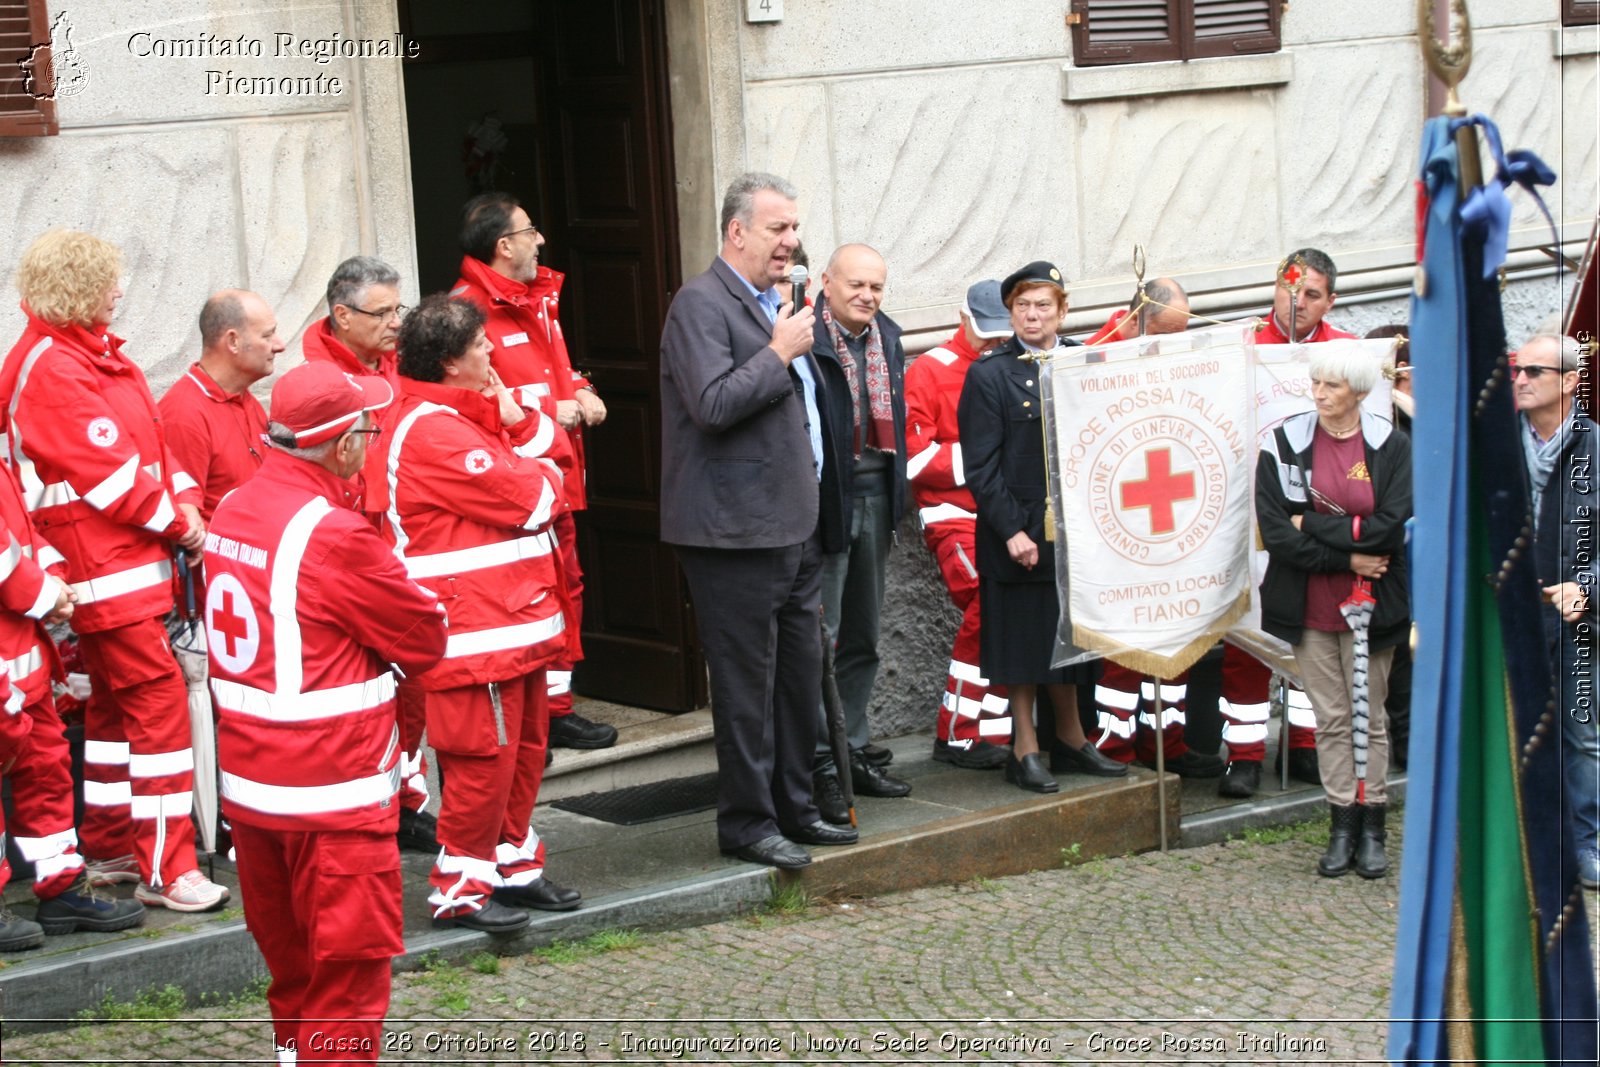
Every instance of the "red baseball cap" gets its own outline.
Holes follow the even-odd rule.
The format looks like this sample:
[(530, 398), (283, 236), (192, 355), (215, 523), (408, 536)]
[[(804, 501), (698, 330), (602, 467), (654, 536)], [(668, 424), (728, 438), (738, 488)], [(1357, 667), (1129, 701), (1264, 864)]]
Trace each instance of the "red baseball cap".
[(294, 446), (305, 449), (328, 441), (349, 430), (364, 412), (380, 409), (392, 402), (393, 391), (389, 383), (380, 376), (353, 376), (327, 361), (310, 361), (290, 370), (275, 384), (271, 397), (271, 420), (294, 432)]

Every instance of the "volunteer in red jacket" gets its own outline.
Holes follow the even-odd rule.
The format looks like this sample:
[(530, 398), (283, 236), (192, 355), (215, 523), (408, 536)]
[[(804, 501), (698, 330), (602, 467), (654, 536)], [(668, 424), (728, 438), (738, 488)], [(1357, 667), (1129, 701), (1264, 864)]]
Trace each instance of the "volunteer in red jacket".
[[(1219, 795), (1240, 798), (1250, 797), (1259, 789), (1270, 708), (1270, 670), (1242, 650), (1226, 644), (1223, 663), (1222, 738), (1228, 747), (1229, 760), (1219, 786)], [(1315, 248), (1305, 247), (1289, 254), (1283, 275), (1275, 286), (1273, 311), (1256, 333), (1255, 344), (1317, 343), (1356, 336), (1332, 326), (1324, 318), (1336, 301), (1337, 268), (1329, 255)], [(1289, 730), (1289, 773), (1293, 778), (1313, 784), (1321, 784), (1315, 748), (1315, 716), (1306, 693), (1290, 686), (1287, 696)]]
[(520, 406), (492, 369), (483, 313), (473, 303), (436, 293), (407, 318), (400, 337), (402, 394), (386, 447), (390, 505), (388, 528), (409, 575), (441, 596), (450, 619), (450, 638), (443, 660), (419, 678), (426, 695), (427, 731), (442, 773), (443, 793), (437, 827), (441, 848), (432, 873), (429, 901), (435, 925), (458, 925), (497, 933), (517, 930), (529, 922), (525, 907), (564, 911), (579, 906), (580, 895), (543, 877), (544, 847), (530, 824), (547, 747), (546, 666), (566, 654), (565, 591), (549, 529), (564, 505), (558, 466), (542, 454), (560, 430), (550, 418)]
[(572, 513), (587, 508), (584, 431), (603, 422), (607, 411), (590, 382), (572, 368), (559, 319), (559, 299), (565, 276), (537, 261), (545, 240), (516, 199), (504, 193), (485, 193), (467, 202), (462, 211), (460, 243), (464, 253), (460, 278), (449, 295), (470, 300), (485, 313), (494, 369), (519, 403), (554, 416), (569, 436), (573, 458), (564, 486), (569, 509), (562, 511), (554, 531), (572, 605), (569, 621), (574, 656), (554, 661), (547, 671), (551, 746), (598, 750), (616, 743), (616, 728), (573, 714), (571, 688), (573, 660), (582, 657), (577, 635), (581, 632), (582, 578)]
[(252, 476), (262, 466), (267, 418), (265, 409), (250, 391), (250, 386), (272, 374), (276, 356), (286, 350), (272, 308), (257, 293), (241, 290), (224, 290), (207, 299), (198, 319), (202, 346), (200, 358), (163, 394), (158, 407), (166, 427), (168, 445), (179, 465), (200, 483), (203, 493), (202, 514), (208, 521), (222, 497)]
[(945, 692), (937, 716), (933, 758), (961, 767), (990, 770), (1004, 765), (1012, 727), (1004, 687), (992, 686), (979, 669), (980, 614), (975, 553), (976, 505), (966, 483), (956, 412), (966, 374), (976, 359), (1012, 333), (1009, 315), (1001, 299), (999, 281), (985, 279), (970, 286), (960, 313), (960, 327), (949, 340), (913, 361), (905, 375), (907, 455), (907, 473), (926, 544), (933, 554), (953, 603), (963, 616), (954, 641)]
[(246, 921), (273, 977), (268, 993), (280, 1059), (376, 1061), (389, 998), (391, 957), (403, 951), (400, 864), (395, 832), (400, 765), (393, 665), (411, 674), (428, 670), (445, 651), (446, 622), (435, 597), (409, 579), (383, 539), (357, 511), (350, 477), (360, 470), (378, 432), (369, 414), (393, 399), (388, 385), (376, 376), (353, 377), (323, 361), (299, 366), (280, 379), (273, 391), (268, 453), (260, 473), (221, 502), (206, 542), (207, 590), (205, 616), (218, 742), (222, 808), (233, 829)]
[(169, 646), (163, 617), (173, 609), (173, 548), (198, 556), (204, 537), (199, 488), (173, 464), (154, 401), (140, 368), (122, 353), (123, 340), (106, 332), (121, 291), (121, 256), (113, 245), (85, 233), (52, 230), (35, 241), (24, 254), (17, 276), (28, 327), (0, 370), (0, 396), (9, 412), (9, 451), (36, 527), (66, 558), (67, 577), (79, 598), (73, 621), (93, 687), (86, 714), (84, 818), (81, 833), (93, 880), (139, 882), (134, 896), (146, 904), (192, 912), (221, 907), (229, 893), (197, 870), (191, 819), (193, 764), (185, 683)]
[[(0, 766), (10, 786), (13, 814), (8, 823), (0, 814), (0, 836), (8, 831), (22, 859), (34, 865), (34, 893), (40, 901), (35, 922), (18, 918), (0, 905), (0, 952), (37, 947), (47, 934), (63, 934), (77, 930), (114, 931), (142, 924), (146, 909), (137, 901), (103, 897), (89, 886), (75, 831), (69, 747), (51, 693), (52, 676), (60, 674), (54, 646), (42, 623), (64, 621), (72, 616), (75, 597), (69, 586), (45, 567), (59, 567), (60, 556), (42, 541), (33, 527), (10, 468), (0, 467), (0, 648)], [(10, 881), (9, 863), (0, 851), (0, 886)]]
[[(325, 290), (329, 316), (307, 330), (301, 342), (307, 362), (327, 362), (357, 377), (382, 377), (397, 396), (399, 388), (396, 351), (401, 319), (407, 309), (400, 301), (400, 275), (391, 265), (376, 257), (354, 256), (338, 264)], [(397, 838), (401, 847), (431, 854), (437, 850), (435, 817), (425, 810), (430, 799), (423, 750), (423, 701), (420, 690), (408, 683), (402, 683), (399, 695), (401, 740), (404, 755)], [(380, 530), (388, 505), (382, 446), (370, 449), (359, 482), (359, 507)], [(391, 411), (376, 413), (376, 427), (384, 427)]]

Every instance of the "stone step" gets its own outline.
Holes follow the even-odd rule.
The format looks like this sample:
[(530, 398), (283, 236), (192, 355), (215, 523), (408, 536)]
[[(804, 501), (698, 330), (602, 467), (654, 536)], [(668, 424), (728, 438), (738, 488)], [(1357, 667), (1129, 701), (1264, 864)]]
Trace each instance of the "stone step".
[(580, 698), (574, 710), (586, 718), (616, 726), (619, 740), (610, 748), (596, 750), (554, 749), (550, 767), (546, 770), (539, 796), (540, 805), (574, 796), (637, 786), (674, 778), (711, 773), (716, 770), (710, 711), (706, 709), (679, 714), (662, 713)]

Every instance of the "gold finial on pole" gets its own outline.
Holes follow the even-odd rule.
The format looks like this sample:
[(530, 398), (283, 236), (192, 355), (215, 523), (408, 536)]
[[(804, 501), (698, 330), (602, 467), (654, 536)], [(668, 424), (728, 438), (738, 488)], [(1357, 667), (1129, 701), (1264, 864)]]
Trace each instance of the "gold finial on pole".
[[(1417, 0), (1419, 31), (1425, 64), (1446, 88), (1447, 94), (1442, 114), (1452, 117), (1464, 117), (1468, 112), (1458, 97), (1457, 88), (1468, 72), (1472, 57), (1472, 36), (1470, 19), (1465, 0), (1448, 0), (1451, 12), (1448, 42), (1438, 40), (1433, 8), (1434, 0)], [(1482, 170), (1476, 132), (1471, 126), (1464, 126), (1456, 134), (1462, 192), (1482, 184)]]

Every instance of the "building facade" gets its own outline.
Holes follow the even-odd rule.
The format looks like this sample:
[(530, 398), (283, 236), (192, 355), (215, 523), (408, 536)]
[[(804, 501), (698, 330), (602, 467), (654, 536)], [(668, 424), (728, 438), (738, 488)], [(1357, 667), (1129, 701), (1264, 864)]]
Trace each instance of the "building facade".
[[(613, 699), (681, 709), (704, 701), (704, 675), (672, 558), (656, 541), (656, 341), (671, 291), (715, 254), (720, 190), (743, 169), (774, 170), (795, 182), (814, 276), (837, 243), (867, 241), (889, 262), (888, 311), (905, 325), (913, 352), (945, 338), (967, 283), (1042, 257), (1057, 262), (1071, 283), (1070, 330), (1089, 331), (1132, 294), (1132, 248), (1143, 245), (1151, 273), (1178, 276), (1200, 314), (1235, 318), (1264, 310), (1278, 259), (1301, 244), (1325, 248), (1341, 267), (1336, 323), (1353, 331), (1404, 320), (1414, 257), (1416, 150), (1429, 99), (1412, 4), (1375, 0), (1259, 8), (1276, 42), (1245, 54), (1086, 66), (1085, 34), (1109, 34), (1097, 1), (673, 0), (638, 2), (347, 0), (252, 5), (226, 0), (174, 0), (158, 8), (96, 0), (0, 0), (0, 17), (25, 18), (29, 45), (53, 42), (55, 136), (0, 136), (0, 262), (9, 274), (23, 246), (49, 226), (85, 228), (118, 243), (127, 255), (127, 296), (116, 329), (160, 392), (198, 353), (197, 311), (208, 292), (236, 284), (264, 294), (293, 342), (282, 367), (298, 362), (298, 334), (324, 314), (323, 287), (335, 264), (354, 253), (376, 254), (399, 267), (408, 304), (455, 279), (455, 212), (477, 190), (513, 190), (550, 240), (544, 260), (569, 275), (562, 316), (576, 360), (606, 396), (612, 419), (591, 441), (591, 511), (582, 537), (592, 590), (585, 630), (592, 666), (579, 684)], [(1498, 121), (1508, 146), (1534, 149), (1562, 176), (1546, 197), (1559, 229), (1559, 247), (1531, 199), (1517, 193), (1505, 297), (1514, 340), (1564, 301), (1555, 254), (1578, 258), (1597, 216), (1597, 27), (1563, 27), (1560, 0), (1472, 0), (1473, 62), (1460, 96)], [(896, 555), (875, 723), (881, 733), (925, 725), (938, 699), (954, 619), (920, 539), (907, 530)], [(8, 52), (0, 67), (0, 120), (39, 93)], [(0, 303), (0, 335), (16, 336), (22, 324), (11, 285)], [(1205, 4), (1163, 5), (1174, 28)]]

